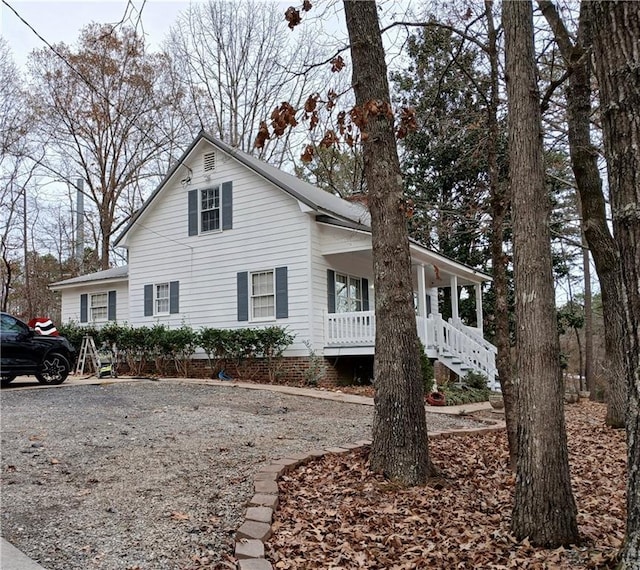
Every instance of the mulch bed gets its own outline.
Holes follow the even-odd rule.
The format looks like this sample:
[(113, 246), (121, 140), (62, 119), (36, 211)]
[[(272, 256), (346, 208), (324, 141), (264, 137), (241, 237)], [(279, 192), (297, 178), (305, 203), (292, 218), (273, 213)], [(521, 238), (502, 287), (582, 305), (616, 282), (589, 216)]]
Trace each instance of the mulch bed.
[(566, 415), (573, 489), (579, 512), (578, 521), (582, 539), (580, 544), (553, 550), (535, 548), (526, 540), (519, 542), (509, 532), (515, 475), (508, 469), (508, 452), (505, 432), (449, 438), (432, 442), (430, 448), (432, 459), (442, 471), (442, 477), (431, 481), (426, 487), (402, 488), (368, 472), (367, 449), (340, 455), (328, 455), (285, 476), (281, 481), (281, 501), (274, 525), (274, 535), (267, 545), (267, 557), (277, 569), (316, 568), (349, 569), (360, 568), (392, 570), (425, 568), (434, 569), (472, 568), (511, 569), (613, 569), (616, 555), (624, 537), (626, 444), (624, 431), (607, 428), (604, 424), (605, 407), (601, 404), (583, 402), (567, 407)]

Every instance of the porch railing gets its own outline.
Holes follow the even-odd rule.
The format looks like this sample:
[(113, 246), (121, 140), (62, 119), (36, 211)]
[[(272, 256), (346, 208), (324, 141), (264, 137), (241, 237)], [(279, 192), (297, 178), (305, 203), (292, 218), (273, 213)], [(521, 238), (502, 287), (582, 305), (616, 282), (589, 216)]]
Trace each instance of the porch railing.
[[(435, 356), (455, 371), (463, 374), (464, 369), (471, 369), (487, 376), (490, 388), (496, 386), (495, 346), (483, 339), (478, 331), (463, 324), (445, 320), (439, 315), (429, 315), (429, 317), (416, 317), (419, 337), (431, 357)], [(331, 313), (326, 314), (326, 343), (328, 347), (371, 346), (375, 345), (375, 330), (376, 320), (374, 311), (363, 311), (365, 312)]]
[(327, 320), (326, 325), (328, 346), (367, 346), (375, 344), (375, 315), (374, 311), (360, 311), (362, 312), (332, 313), (327, 314)]

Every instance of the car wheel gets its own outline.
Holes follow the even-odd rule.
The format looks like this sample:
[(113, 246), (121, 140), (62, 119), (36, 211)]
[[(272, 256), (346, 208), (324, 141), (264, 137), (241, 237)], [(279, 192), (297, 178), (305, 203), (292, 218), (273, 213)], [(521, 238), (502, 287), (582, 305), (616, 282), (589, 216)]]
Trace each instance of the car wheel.
[(0, 379), (1, 383), (1, 386), (6, 386), (10, 384), (16, 377), (16, 375), (2, 375)]
[(68, 360), (62, 355), (58, 353), (52, 353), (46, 357), (42, 365), (42, 369), (40, 373), (35, 375), (37, 379), (41, 384), (52, 385), (57, 385), (63, 383), (69, 375), (70, 367)]

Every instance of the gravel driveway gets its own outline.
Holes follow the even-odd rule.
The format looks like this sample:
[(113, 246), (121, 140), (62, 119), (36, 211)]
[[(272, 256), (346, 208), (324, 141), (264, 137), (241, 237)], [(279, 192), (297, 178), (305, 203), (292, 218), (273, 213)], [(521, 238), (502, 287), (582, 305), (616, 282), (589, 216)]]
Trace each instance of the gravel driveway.
[[(136, 381), (30, 390), (3, 389), (1, 395), (2, 462), (1, 466), (2, 536), (49, 570), (151, 570), (233, 568), (233, 534), (243, 521), (246, 504), (253, 494), (252, 477), (263, 462), (290, 454), (370, 438), (373, 407), (241, 388), (167, 382)], [(468, 420), (428, 414), (429, 430), (468, 424)]]

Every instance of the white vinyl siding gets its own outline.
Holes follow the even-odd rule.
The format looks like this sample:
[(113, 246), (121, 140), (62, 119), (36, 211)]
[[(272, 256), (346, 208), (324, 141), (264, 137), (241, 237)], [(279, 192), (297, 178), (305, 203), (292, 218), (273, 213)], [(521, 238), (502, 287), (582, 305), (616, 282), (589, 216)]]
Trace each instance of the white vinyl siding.
[[(128, 322), (129, 316), (129, 308), (128, 301), (129, 297), (128, 284), (126, 280), (116, 282), (112, 281), (98, 283), (94, 284), (88, 283), (83, 286), (77, 286), (65, 288), (61, 288), (61, 309), (62, 323), (76, 322), (86, 326), (87, 322), (82, 323), (80, 311), (81, 306), (80, 299), (81, 294), (87, 294), (87, 321), (91, 322), (90, 308), (91, 302), (91, 296), (95, 294), (108, 294), (106, 290), (116, 292), (116, 301), (115, 316), (118, 323)], [(107, 316), (101, 321), (96, 321), (93, 323), (102, 326), (108, 322), (108, 305), (107, 307)]]
[[(269, 270), (275, 274), (276, 268), (286, 268), (288, 297), (286, 327), (295, 337), (294, 343), (287, 351), (287, 356), (305, 356), (309, 354), (302, 341), (310, 339), (310, 309), (309, 240), (310, 226), (316, 223), (313, 217), (301, 211), (298, 201), (231, 158), (223, 160), (220, 155), (210, 181), (206, 181), (203, 169), (203, 151), (184, 162), (193, 172), (192, 180), (185, 188), (180, 181), (185, 176), (180, 170), (159, 195), (127, 238), (129, 250), (130, 324), (151, 326), (156, 322), (178, 327), (183, 323), (196, 329), (206, 327), (235, 329), (250, 326), (264, 326), (265, 321), (281, 326), (276, 315), (262, 321), (253, 319), (249, 301), (248, 321), (238, 321), (237, 274), (248, 272), (247, 297), (251, 296), (251, 275)], [(176, 212), (185, 212), (188, 192), (198, 189), (198, 203), (201, 189), (219, 186), (231, 181), (233, 185), (233, 230), (188, 235), (186, 215), (176, 219)], [(144, 315), (144, 285), (166, 281), (180, 281), (180, 313), (157, 317)], [(211, 146), (204, 145), (206, 153)]]
[(97, 322), (106, 321), (108, 318), (108, 292), (93, 293), (89, 297), (90, 301), (89, 306), (89, 318), (91, 322)]
[(252, 320), (271, 319), (275, 317), (275, 296), (274, 271), (264, 271), (262, 272), (256, 272), (251, 274), (251, 310)]

